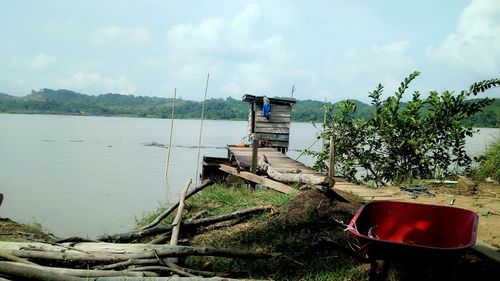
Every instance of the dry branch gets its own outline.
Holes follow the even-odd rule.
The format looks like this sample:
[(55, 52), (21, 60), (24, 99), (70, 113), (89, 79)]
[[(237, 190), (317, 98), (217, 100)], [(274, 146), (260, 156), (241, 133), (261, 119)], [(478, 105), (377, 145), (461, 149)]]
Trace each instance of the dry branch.
[(161, 260), (155, 258), (153, 259), (131, 259), (124, 261), (106, 265), (102, 265), (94, 267), (96, 269), (104, 270), (115, 269), (124, 269), (130, 266), (141, 265), (157, 265), (162, 264)]
[[(245, 217), (249, 215), (258, 213), (272, 209), (272, 206), (264, 206), (262, 207), (258, 207), (241, 210), (229, 214), (207, 218), (199, 219), (192, 221), (183, 222), (182, 226), (190, 228), (194, 228), (202, 226), (205, 226), (233, 219)], [(165, 226), (161, 225), (141, 231), (130, 232), (105, 236), (99, 238), (100, 241), (107, 242), (115, 242), (124, 243), (129, 242), (135, 239), (138, 239), (143, 237), (147, 237), (164, 233), (167, 233), (172, 230), (172, 226), (170, 225)]]
[(173, 227), (171, 236), (170, 245), (172, 246), (176, 246), (177, 244), (180, 228), (182, 216), (182, 212), (184, 211), (186, 193), (190, 186), (192, 182), (191, 178), (186, 184), (181, 194), (179, 201), (179, 206), (177, 210), (177, 213), (172, 224)]
[[(171, 213), (179, 206), (179, 202), (178, 202), (172, 206), (168, 209), (163, 212), (154, 220), (149, 224), (142, 227), (138, 229), (142, 231), (156, 226)], [(194, 195), (208, 186), (212, 185), (214, 183), (212, 180), (208, 179), (204, 181), (200, 185), (196, 187), (188, 193), (186, 194), (185, 199), (187, 199), (192, 196)]]

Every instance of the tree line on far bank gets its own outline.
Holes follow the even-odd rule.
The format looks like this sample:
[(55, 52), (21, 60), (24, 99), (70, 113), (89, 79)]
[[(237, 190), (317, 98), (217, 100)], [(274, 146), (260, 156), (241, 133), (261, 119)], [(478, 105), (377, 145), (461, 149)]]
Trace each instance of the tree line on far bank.
[[(21, 113), (110, 116), (129, 116), (155, 118), (170, 118), (172, 107), (172, 98), (165, 98), (125, 95), (110, 93), (95, 96), (83, 94), (67, 90), (41, 89), (23, 97), (16, 97), (0, 93), (0, 113)], [(229, 97), (227, 98), (212, 98), (207, 100), (205, 104), (205, 118), (209, 119), (238, 120), (246, 120), (248, 116), (248, 103)], [(292, 121), (301, 122), (323, 122), (324, 115), (321, 108), (332, 103), (310, 100), (301, 100), (296, 103), (293, 109)], [(480, 112), (466, 119), (464, 125), (471, 125), (477, 127), (500, 127), (500, 99), (496, 98), (493, 103), (486, 107)], [(181, 98), (176, 100), (175, 117), (181, 119), (195, 119), (200, 117), (202, 102), (187, 100)], [(357, 106), (356, 118), (364, 117), (368, 118), (374, 113), (374, 107), (356, 100), (352, 100)], [(338, 108), (337, 104), (333, 104), (334, 108)]]

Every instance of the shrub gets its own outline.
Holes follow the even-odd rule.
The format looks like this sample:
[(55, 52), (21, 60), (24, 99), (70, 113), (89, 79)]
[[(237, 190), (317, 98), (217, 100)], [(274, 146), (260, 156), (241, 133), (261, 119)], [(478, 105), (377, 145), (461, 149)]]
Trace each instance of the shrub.
[(439, 93), (435, 91), (430, 92), (427, 98), (421, 98), (420, 92), (415, 91), (407, 104), (400, 101), (411, 83), (420, 73), (414, 72), (403, 80), (395, 94), (382, 101), (383, 86), (379, 84), (375, 90), (368, 94), (375, 109), (372, 116), (366, 119), (353, 117), (357, 110), (355, 102), (348, 100), (341, 102), (336, 110), (331, 106), (325, 106), (323, 110), (327, 116), (323, 131), (316, 137), (325, 139), (325, 146), (321, 152), (307, 151), (305, 152), (316, 157), (315, 169), (326, 171), (331, 137), (334, 141), (336, 170), (350, 181), (373, 184), (378, 186), (392, 182), (399, 182), (422, 178), (438, 178), (448, 176), (453, 168), (470, 169), (471, 159), (464, 150), (465, 138), (472, 135), (474, 131), (472, 127), (463, 125), (464, 120), (478, 112), (486, 106), (492, 103), (493, 99), (487, 98), (471, 101), (465, 99), (500, 84), (500, 79), (485, 80), (471, 85), (468, 90), (463, 90), (456, 95), (450, 91)]

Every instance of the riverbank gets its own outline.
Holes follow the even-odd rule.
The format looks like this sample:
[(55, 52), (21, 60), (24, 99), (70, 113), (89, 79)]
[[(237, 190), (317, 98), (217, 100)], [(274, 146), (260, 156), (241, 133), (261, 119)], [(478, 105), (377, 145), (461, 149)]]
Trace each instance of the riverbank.
[[(231, 181), (231, 185), (213, 185), (188, 199), (183, 221), (226, 214), (242, 209), (261, 206), (272, 206), (270, 210), (246, 219), (241, 218), (185, 232), (181, 232), (179, 244), (201, 247), (227, 248), (250, 251), (283, 253), (277, 258), (253, 261), (216, 257), (189, 257), (180, 259), (179, 264), (187, 268), (205, 272), (215, 272), (239, 278), (254, 278), (280, 280), (368, 280), (369, 264), (354, 255), (349, 249), (345, 227), (339, 221), (348, 222), (361, 204), (355, 197), (350, 198), (351, 202), (341, 202), (330, 196), (315, 190), (303, 191), (299, 196), (282, 194), (262, 188), (251, 190), (239, 181)], [(419, 280), (437, 280), (445, 274), (448, 280), (494, 280), (489, 276), (498, 276), (500, 272), (498, 265), (468, 250), (457, 263), (450, 265), (428, 265), (423, 261), (417, 265), (393, 263), (389, 275), (392, 280), (411, 280), (418, 273)], [(43, 233), (40, 225), (25, 226), (2, 218), (0, 225), (1, 241), (52, 241), (52, 236)], [(497, 198), (500, 186), (489, 186), (487, 190), (478, 184), (476, 195), (470, 195), (472, 200), (481, 200), (486, 193), (488, 198)], [(465, 189), (455, 188), (456, 202), (458, 206), (466, 194), (460, 191)], [(152, 221), (162, 209), (142, 219), (139, 224), (144, 225)], [(170, 215), (162, 223), (166, 225), (171, 223), (174, 215)], [(146, 242), (157, 238), (149, 237), (136, 242)], [(433, 187), (433, 192), (451, 187)], [(491, 210), (491, 220), (495, 222), (495, 210)], [(485, 222), (485, 218), (481, 217), (480, 224)], [(490, 192), (496, 192), (494, 197)]]

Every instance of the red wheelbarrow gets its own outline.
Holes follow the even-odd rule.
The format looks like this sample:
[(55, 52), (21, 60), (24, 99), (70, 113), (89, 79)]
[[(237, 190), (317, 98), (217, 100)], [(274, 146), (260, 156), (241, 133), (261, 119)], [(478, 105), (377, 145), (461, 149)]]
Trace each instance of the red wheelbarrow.
[[(428, 261), (445, 259), (449, 260), (458, 259), (465, 249), (474, 246), (476, 239), (478, 220), (477, 214), (468, 210), (446, 206), (390, 201), (377, 201), (368, 203), (359, 209), (349, 224), (350, 237), (355, 236), (358, 252), (371, 260), (372, 264), (370, 279), (377, 279), (372, 275), (377, 273), (377, 265), (376, 260), (383, 260), (385, 267), (389, 260), (408, 261), (423, 260)], [(382, 268), (382, 279), (387, 277), (387, 268)]]

